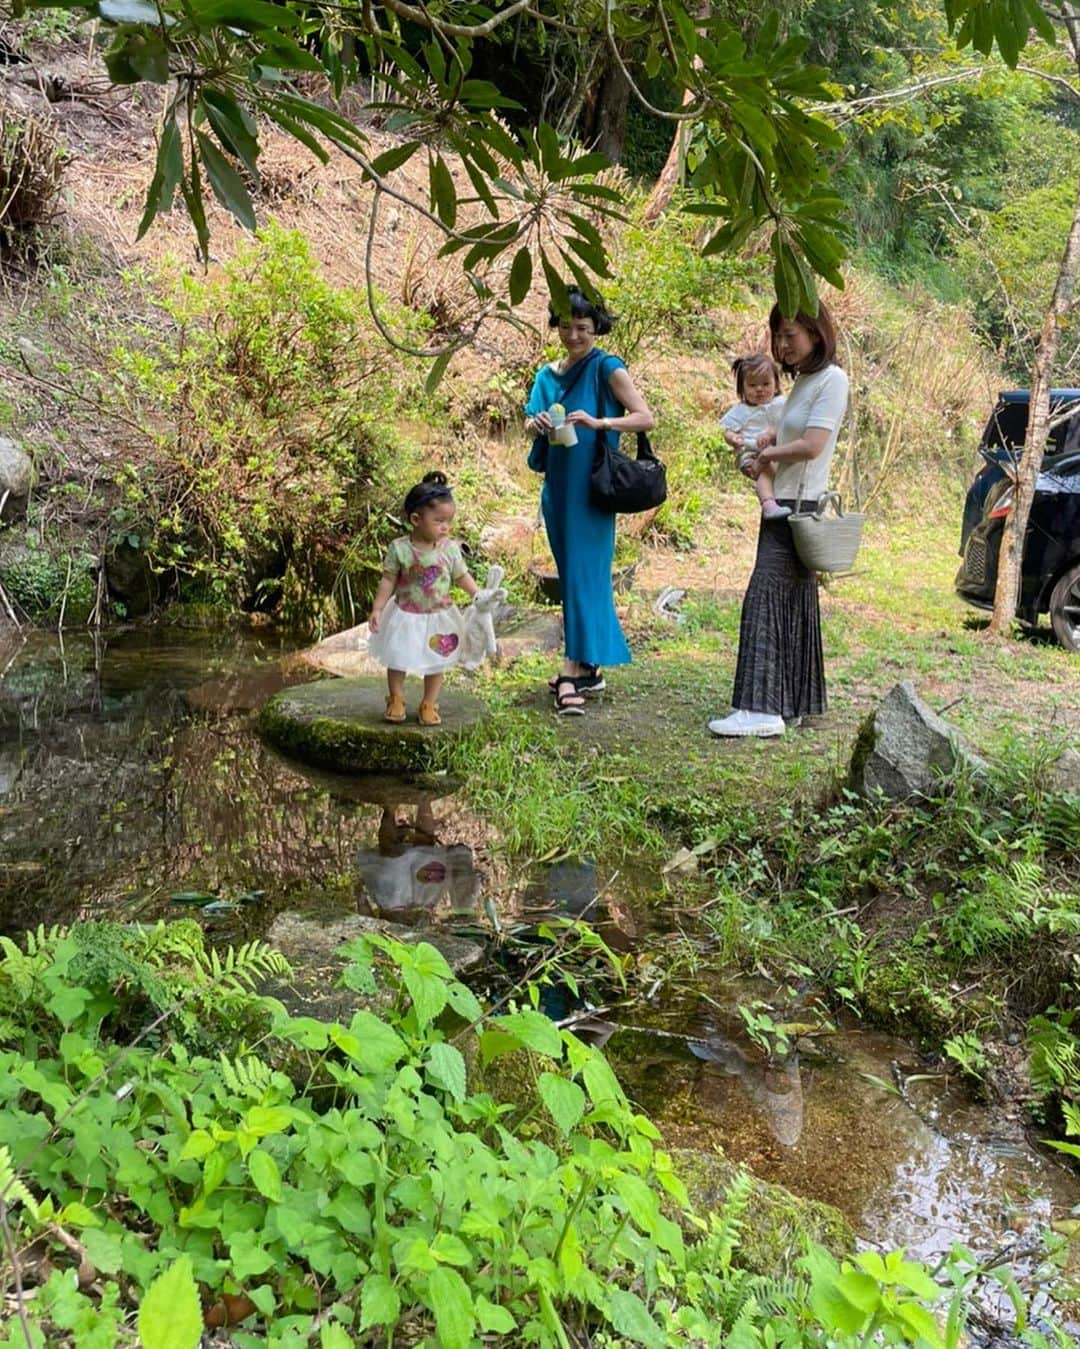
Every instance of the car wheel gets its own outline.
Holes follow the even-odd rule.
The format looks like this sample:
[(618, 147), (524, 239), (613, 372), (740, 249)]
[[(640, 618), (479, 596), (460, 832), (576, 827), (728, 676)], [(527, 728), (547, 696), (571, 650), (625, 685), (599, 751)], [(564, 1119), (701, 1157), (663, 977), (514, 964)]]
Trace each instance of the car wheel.
[(1061, 645), (1069, 650), (1080, 651), (1080, 564), (1075, 564), (1057, 580), (1050, 597), (1049, 612), (1054, 632)]

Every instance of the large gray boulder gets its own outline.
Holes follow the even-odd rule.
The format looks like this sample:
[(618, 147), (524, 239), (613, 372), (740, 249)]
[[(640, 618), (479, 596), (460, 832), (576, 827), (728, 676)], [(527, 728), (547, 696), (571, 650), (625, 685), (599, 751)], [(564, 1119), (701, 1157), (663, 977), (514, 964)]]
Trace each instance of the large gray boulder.
[(26, 507), (33, 480), (33, 466), (29, 457), (17, 442), (7, 437), (0, 436), (0, 512), (0, 518), (9, 520), (23, 517)]
[(872, 717), (863, 724), (852, 755), (849, 777), (851, 787), (865, 796), (881, 791), (891, 799), (901, 801), (919, 796), (930, 797), (937, 791), (940, 777), (951, 773), (962, 764), (981, 773), (987, 766), (974, 752), (956, 729), (952, 727), (919, 697), (911, 681), (905, 680), (895, 685)]
[(1063, 750), (1050, 769), (1050, 781), (1053, 788), (1058, 791), (1069, 794), (1080, 795), (1080, 752), (1073, 748), (1069, 747)]

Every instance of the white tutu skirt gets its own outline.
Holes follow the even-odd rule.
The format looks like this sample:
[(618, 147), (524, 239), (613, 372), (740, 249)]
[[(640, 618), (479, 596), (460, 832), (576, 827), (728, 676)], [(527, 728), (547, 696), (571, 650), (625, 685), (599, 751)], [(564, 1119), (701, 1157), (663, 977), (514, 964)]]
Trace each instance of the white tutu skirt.
[(455, 605), (428, 613), (414, 613), (400, 609), (392, 597), (382, 611), (377, 632), (371, 634), (368, 643), (369, 655), (387, 668), (402, 670), (421, 675), (440, 674), (456, 665), (460, 657), (463, 631), (463, 616)]

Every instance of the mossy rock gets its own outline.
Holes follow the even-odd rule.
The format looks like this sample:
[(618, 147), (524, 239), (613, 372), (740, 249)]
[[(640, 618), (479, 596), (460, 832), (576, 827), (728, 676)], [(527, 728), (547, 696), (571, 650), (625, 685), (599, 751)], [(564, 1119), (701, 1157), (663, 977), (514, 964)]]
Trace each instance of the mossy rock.
[(415, 720), (420, 691), (414, 682), (407, 688), (406, 699), (411, 719), (399, 725), (383, 721), (386, 691), (384, 680), (356, 678), (325, 680), (284, 690), (269, 700), (259, 716), (259, 728), (266, 739), (285, 754), (316, 767), (349, 774), (426, 772), (439, 767), (448, 745), (476, 726), (487, 715), (484, 703), (457, 687), (443, 687), (439, 701), (442, 725), (422, 728)]
[[(821, 1201), (802, 1198), (781, 1186), (754, 1177), (750, 1197), (742, 1225), (734, 1262), (750, 1271), (773, 1276), (791, 1269), (805, 1250), (807, 1240), (815, 1242), (839, 1258), (855, 1250), (856, 1236), (849, 1222), (839, 1210)], [(693, 1209), (702, 1217), (721, 1209), (732, 1182), (740, 1169), (721, 1153), (694, 1149), (671, 1149), (673, 1167), (686, 1184)], [(697, 1234), (689, 1227), (686, 1235), (693, 1239)]]

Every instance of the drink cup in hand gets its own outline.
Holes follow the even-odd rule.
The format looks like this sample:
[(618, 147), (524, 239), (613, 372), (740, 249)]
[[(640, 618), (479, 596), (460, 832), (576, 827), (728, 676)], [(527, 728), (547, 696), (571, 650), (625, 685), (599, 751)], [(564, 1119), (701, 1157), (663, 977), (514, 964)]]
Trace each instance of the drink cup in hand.
[(566, 411), (562, 404), (554, 403), (547, 411), (552, 423), (552, 430), (549, 435), (549, 442), (564, 446), (572, 446), (577, 444), (577, 435), (574, 427), (566, 421)]

